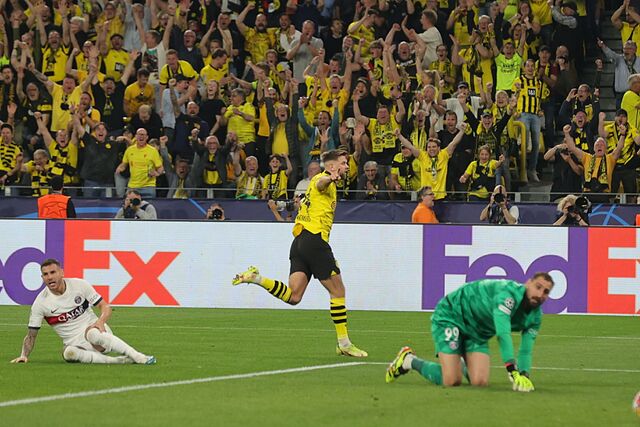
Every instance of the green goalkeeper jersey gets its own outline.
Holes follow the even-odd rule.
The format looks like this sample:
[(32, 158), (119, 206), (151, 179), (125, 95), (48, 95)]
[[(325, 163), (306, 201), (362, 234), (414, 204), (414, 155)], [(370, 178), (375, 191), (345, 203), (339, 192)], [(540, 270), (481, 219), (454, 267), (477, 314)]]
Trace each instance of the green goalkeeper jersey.
[(518, 368), (522, 371), (529, 371), (531, 367), (531, 355), (532, 347), (541, 325), (542, 313), (540, 307), (531, 309), (524, 302), (526, 289), (524, 285), (510, 280), (501, 280), (488, 279), (467, 283), (457, 290), (445, 296), (438, 304), (432, 317), (432, 322), (442, 322), (455, 324), (464, 336), (479, 342), (488, 341), (492, 336), (497, 336), (499, 343), (501, 356), (504, 363), (515, 363), (513, 343), (511, 336), (511, 331), (522, 331), (522, 339), (518, 359)]

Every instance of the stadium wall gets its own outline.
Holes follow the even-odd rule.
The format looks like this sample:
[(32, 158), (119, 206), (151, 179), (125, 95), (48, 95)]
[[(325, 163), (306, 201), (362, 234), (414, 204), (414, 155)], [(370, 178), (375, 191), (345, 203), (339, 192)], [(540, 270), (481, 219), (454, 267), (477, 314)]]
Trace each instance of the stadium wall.
[[(536, 271), (550, 271), (557, 284), (543, 310), (548, 313), (640, 314), (640, 228), (515, 227), (432, 225), (336, 224), (331, 235), (331, 243), (345, 279), (349, 309), (408, 311), (431, 310), (442, 296), (467, 281), (488, 277), (507, 277), (522, 281)], [(93, 220), (0, 220), (0, 233), (4, 241), (0, 248), (0, 304), (31, 304), (42, 287), (38, 265), (45, 258), (53, 257), (63, 261), (66, 277), (80, 277), (90, 281), (107, 301), (114, 305), (249, 308), (289, 308), (258, 287), (251, 285), (231, 286), (231, 277), (251, 264), (259, 266), (265, 275), (283, 280), (288, 276), (288, 253), (291, 240), (291, 223), (148, 222)], [(314, 279), (299, 307), (310, 309), (322, 309), (328, 306), (327, 292)]]

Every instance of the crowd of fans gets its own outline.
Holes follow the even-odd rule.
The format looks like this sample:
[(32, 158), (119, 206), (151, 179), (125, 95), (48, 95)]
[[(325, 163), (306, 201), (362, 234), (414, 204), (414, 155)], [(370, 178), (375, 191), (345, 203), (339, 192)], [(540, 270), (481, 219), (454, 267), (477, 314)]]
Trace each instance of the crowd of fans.
[[(160, 0), (0, 0), (1, 79), (0, 84), (0, 185), (19, 195), (18, 186), (27, 186), (34, 197), (48, 193), (51, 177), (62, 176), (67, 190), (86, 197), (105, 197), (104, 187), (116, 187), (119, 196), (186, 198), (201, 195), (203, 189), (214, 189), (216, 197), (287, 199), (304, 191), (310, 177), (321, 171), (320, 154), (341, 146), (350, 152), (350, 172), (339, 185), (340, 198), (375, 199), (406, 199), (423, 187), (436, 202), (446, 197), (491, 201), (496, 184), (511, 192), (524, 183), (538, 185), (543, 162), (553, 162), (552, 199), (572, 193), (637, 193), (640, 116), (640, 62), (635, 55), (640, 38), (638, 5), (627, 0), (610, 17), (623, 42), (622, 52), (614, 52), (598, 38), (603, 5), (597, 1), (527, 0), (356, 0), (208, 0), (176, 2)], [(598, 50), (615, 65), (614, 89), (618, 109), (612, 122), (600, 111), (599, 94), (603, 60), (596, 61), (596, 80), (588, 83), (583, 72), (588, 52)]]

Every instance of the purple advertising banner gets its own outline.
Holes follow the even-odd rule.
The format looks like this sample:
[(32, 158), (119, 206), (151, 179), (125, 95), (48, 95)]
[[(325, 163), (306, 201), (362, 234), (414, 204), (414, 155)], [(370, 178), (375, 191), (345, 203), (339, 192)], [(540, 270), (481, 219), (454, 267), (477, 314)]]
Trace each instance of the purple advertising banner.
[(470, 226), (434, 225), (424, 227), (423, 252), (423, 288), (422, 309), (433, 310), (442, 297), (467, 282), (488, 278), (507, 278), (523, 283), (536, 272), (543, 271), (550, 273), (556, 283), (553, 291), (543, 308), (545, 313), (583, 313), (587, 311), (587, 287), (588, 229), (577, 227), (542, 228), (538, 227)]
[(48, 221), (39, 223), (33, 222), (22, 226), (39, 227), (46, 227), (44, 248), (28, 247), (21, 248), (11, 254), (2, 265), (0, 261), (0, 280), (5, 287), (0, 286), (0, 292), (4, 290), (11, 300), (19, 304), (31, 304), (44, 285), (36, 289), (29, 289), (25, 284), (23, 280), (23, 271), (26, 266), (31, 263), (41, 264), (46, 258), (54, 258), (64, 263), (64, 221)]

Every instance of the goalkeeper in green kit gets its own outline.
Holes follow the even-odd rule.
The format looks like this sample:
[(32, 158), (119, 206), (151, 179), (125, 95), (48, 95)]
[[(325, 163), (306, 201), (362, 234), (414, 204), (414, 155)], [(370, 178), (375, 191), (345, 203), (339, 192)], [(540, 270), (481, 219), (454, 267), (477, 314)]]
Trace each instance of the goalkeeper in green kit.
[[(474, 386), (488, 386), (490, 363), (488, 340), (497, 335), (502, 358), (515, 391), (528, 392), (535, 390), (529, 376), (531, 366), (533, 345), (541, 325), (542, 316), (541, 305), (546, 301), (555, 283), (548, 273), (541, 272), (528, 279), (524, 285), (510, 280), (489, 279), (472, 282), (445, 296), (437, 305), (431, 319), (431, 328), (439, 363), (423, 360), (417, 357), (411, 348), (403, 347), (387, 369), (385, 382), (390, 382), (413, 369), (435, 385), (456, 386), (461, 385), (463, 374)], [(522, 337), (516, 364), (511, 331), (521, 331)]]

